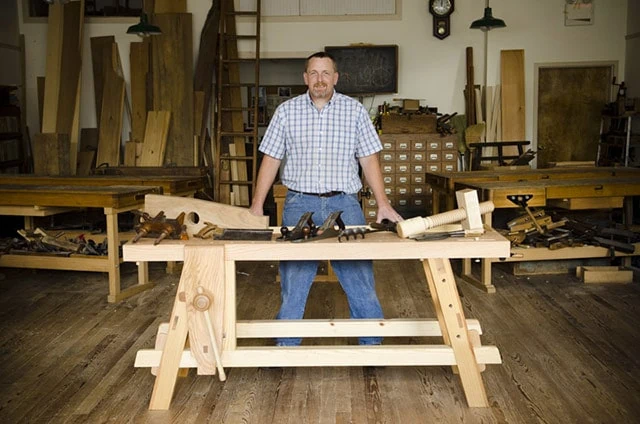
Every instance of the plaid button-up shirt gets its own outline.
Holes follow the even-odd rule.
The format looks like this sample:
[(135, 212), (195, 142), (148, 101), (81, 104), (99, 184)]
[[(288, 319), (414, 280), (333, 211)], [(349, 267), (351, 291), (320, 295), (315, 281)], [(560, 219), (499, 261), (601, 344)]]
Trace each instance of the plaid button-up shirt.
[(320, 111), (315, 107), (308, 92), (284, 102), (276, 110), (258, 149), (265, 154), (284, 162), (281, 178), (282, 183), (290, 189), (303, 192), (322, 193), (333, 191), (357, 192), (362, 186), (358, 171), (358, 158), (371, 155), (382, 150), (381, 142), (364, 106), (354, 99), (334, 91), (331, 100)]

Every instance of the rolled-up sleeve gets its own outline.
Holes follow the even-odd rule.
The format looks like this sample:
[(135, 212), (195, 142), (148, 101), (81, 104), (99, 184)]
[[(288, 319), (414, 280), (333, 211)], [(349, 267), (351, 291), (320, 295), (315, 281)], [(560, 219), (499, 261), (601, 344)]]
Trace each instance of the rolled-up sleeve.
[(382, 150), (382, 145), (377, 133), (365, 108), (360, 106), (357, 116), (357, 124), (356, 128), (358, 132), (358, 136), (357, 137), (359, 141), (356, 150), (356, 156), (357, 158), (369, 156)]

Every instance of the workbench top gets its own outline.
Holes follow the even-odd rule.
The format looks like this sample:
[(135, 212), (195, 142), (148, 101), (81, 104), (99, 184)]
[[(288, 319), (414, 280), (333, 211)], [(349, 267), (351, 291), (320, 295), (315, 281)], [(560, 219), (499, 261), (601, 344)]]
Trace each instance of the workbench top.
[(225, 248), (225, 260), (253, 261), (296, 260), (316, 259), (321, 260), (360, 259), (407, 259), (485, 257), (490, 258), (509, 256), (510, 244), (503, 236), (492, 230), (486, 232), (481, 237), (463, 238), (454, 238), (432, 241), (417, 241), (399, 238), (395, 233), (383, 232), (367, 234), (364, 239), (360, 238), (339, 242), (336, 237), (322, 240), (300, 243), (277, 241), (278, 229), (274, 228), (274, 235), (272, 241), (230, 241), (191, 239), (187, 241), (173, 240), (164, 240), (158, 245), (153, 246), (153, 238), (144, 238), (135, 243), (129, 242), (123, 246), (123, 257), (125, 261), (184, 261), (184, 246), (208, 246), (217, 245)]
[(203, 188), (204, 184), (203, 177), (195, 176), (151, 175), (135, 176), (113, 175), (100, 175), (79, 177), (77, 176), (42, 176), (26, 174), (18, 174), (16, 175), (4, 175), (0, 176), (0, 185), (21, 185), (54, 186), (96, 187), (115, 186), (154, 186), (161, 187), (164, 194), (169, 195), (179, 195), (188, 192), (192, 193)]
[(94, 186), (90, 187), (69, 185), (34, 185), (0, 184), (0, 206), (26, 206), (33, 205), (42, 206), (75, 207), (119, 208), (144, 204), (144, 195), (149, 194), (161, 194), (161, 188), (154, 186), (136, 186), (132, 185), (106, 186)]

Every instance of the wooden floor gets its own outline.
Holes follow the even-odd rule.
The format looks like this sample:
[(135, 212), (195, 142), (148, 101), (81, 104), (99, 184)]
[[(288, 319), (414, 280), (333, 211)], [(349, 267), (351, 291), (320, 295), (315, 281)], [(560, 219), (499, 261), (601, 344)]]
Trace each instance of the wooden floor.
[[(132, 368), (136, 350), (153, 346), (158, 324), (168, 319), (179, 276), (166, 274), (160, 264), (154, 264), (150, 275), (159, 284), (152, 290), (119, 304), (107, 304), (106, 275), (92, 273), (1, 269), (0, 288), (0, 422), (145, 423), (497, 423), (640, 423), (640, 291), (638, 285), (583, 285), (571, 276), (516, 277), (497, 267), (494, 276), (498, 292), (490, 296), (460, 282), (466, 316), (479, 319), (484, 331), (483, 343), (499, 346), (504, 364), (488, 366), (483, 375), (491, 407), (486, 409), (468, 409), (459, 380), (449, 367), (230, 369), (225, 384), (210, 376), (196, 376), (194, 371), (178, 382), (171, 411), (147, 411), (154, 379), (149, 370)], [(418, 261), (390, 261), (376, 263), (378, 290), (387, 317), (433, 317), (430, 298)], [(277, 312), (279, 291), (273, 263), (259, 263), (239, 266), (239, 318), (271, 318)], [(338, 284), (320, 283), (313, 286), (306, 315), (310, 318), (347, 317), (348, 308)], [(124, 264), (125, 281), (132, 282), (137, 278), (132, 264)], [(355, 339), (330, 343), (355, 343)]]

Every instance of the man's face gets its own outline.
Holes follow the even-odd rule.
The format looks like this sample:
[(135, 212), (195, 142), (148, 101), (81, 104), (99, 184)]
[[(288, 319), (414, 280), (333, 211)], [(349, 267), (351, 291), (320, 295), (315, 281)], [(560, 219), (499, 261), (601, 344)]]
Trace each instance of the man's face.
[(312, 99), (329, 99), (333, 92), (334, 87), (338, 80), (338, 74), (334, 68), (333, 61), (329, 58), (312, 58), (309, 62), (308, 66), (304, 74), (304, 80), (309, 89)]

